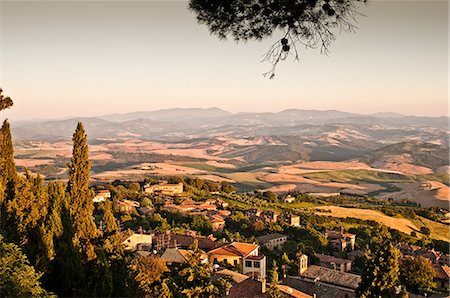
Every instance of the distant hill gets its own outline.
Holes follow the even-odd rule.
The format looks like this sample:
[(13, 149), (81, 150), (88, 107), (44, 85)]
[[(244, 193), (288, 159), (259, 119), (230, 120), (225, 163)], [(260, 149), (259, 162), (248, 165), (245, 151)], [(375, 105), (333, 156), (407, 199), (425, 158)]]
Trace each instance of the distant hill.
[(439, 168), (449, 164), (449, 150), (448, 146), (415, 141), (406, 141), (404, 142), (396, 143), (367, 153), (364, 159), (367, 162), (372, 165), (378, 163), (377, 165), (383, 162), (388, 163), (396, 162), (400, 164), (402, 163), (406, 163), (429, 168), (435, 171)]

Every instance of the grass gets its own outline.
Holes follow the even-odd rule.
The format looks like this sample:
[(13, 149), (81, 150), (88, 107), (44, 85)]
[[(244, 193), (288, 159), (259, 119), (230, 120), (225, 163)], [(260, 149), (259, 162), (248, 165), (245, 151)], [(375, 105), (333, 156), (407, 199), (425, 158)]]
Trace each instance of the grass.
[(391, 217), (384, 214), (378, 211), (367, 209), (352, 208), (348, 208), (333, 206), (321, 206), (316, 209), (330, 210), (332, 212), (325, 212), (315, 211), (317, 214), (326, 216), (330, 215), (334, 217), (338, 217), (342, 218), (351, 217), (360, 219), (365, 220), (370, 220), (375, 221), (384, 225), (388, 227), (396, 229), (405, 233), (410, 234), (412, 231), (420, 229), (411, 220), (401, 217)]
[(450, 240), (449, 229), (449, 225), (448, 225), (441, 223), (436, 222), (423, 217), (418, 216), (416, 220), (415, 218), (413, 221), (419, 229), (424, 226), (430, 229), (431, 235), (430, 233), (430, 238), (435, 239), (443, 240), (449, 242)]
[(384, 172), (380, 171), (366, 170), (345, 170), (331, 171), (315, 172), (300, 174), (300, 176), (307, 178), (318, 180), (327, 180), (335, 182), (348, 183), (366, 182), (367, 183), (374, 182), (379, 183), (394, 182), (398, 182), (413, 181), (413, 177), (395, 173)]
[(195, 164), (181, 164), (184, 166), (201, 170), (209, 172), (213, 172), (228, 173), (235, 171), (235, 169), (233, 169), (217, 167), (211, 165), (205, 164), (197, 163)]
[(450, 179), (450, 175), (448, 174), (443, 174), (434, 173), (430, 174), (418, 175), (416, 176), (419, 181), (428, 180), (433, 181), (437, 181), (449, 186)]

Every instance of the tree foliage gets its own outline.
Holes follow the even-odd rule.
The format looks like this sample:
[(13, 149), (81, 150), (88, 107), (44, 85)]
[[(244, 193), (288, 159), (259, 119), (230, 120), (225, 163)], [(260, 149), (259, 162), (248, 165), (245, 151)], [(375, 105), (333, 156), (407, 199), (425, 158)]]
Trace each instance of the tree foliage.
[(273, 44), (264, 56), (263, 61), (269, 62), (272, 66), (271, 70), (266, 73), (270, 78), (274, 77), (277, 64), (291, 55), (297, 60), (299, 59), (298, 47), (303, 46), (310, 48), (320, 48), (321, 52), (328, 53), (329, 46), (336, 39), (335, 30), (354, 32), (358, 6), (358, 2), (366, 2), (366, 0), (247, 0), (190, 0), (189, 8), (196, 13), (198, 22), (207, 26), (211, 33), (222, 39), (230, 37), (237, 41), (260, 40), (270, 36), (276, 32), (281, 32), (281, 38)]
[(377, 236), (366, 248), (364, 267), (359, 286), (356, 291), (356, 295), (359, 297), (395, 297), (401, 295), (399, 284), (399, 269), (398, 260), (401, 254), (391, 241), (391, 237), (386, 227), (381, 227)]
[(95, 255), (94, 248), (91, 242), (97, 235), (97, 229), (93, 220), (92, 216), (94, 208), (93, 203), (93, 194), (88, 186), (90, 179), (90, 171), (91, 165), (89, 158), (87, 136), (82, 123), (78, 123), (77, 127), (73, 136), (73, 150), (71, 162), (69, 165), (69, 173), (68, 190), (70, 197), (70, 213), (74, 220), (75, 231), (74, 238), (74, 242), (80, 245), (83, 251), (86, 255), (88, 259), (94, 259)]
[(41, 287), (40, 281), (41, 274), (38, 274), (30, 264), (26, 256), (16, 244), (5, 242), (3, 236), (0, 234), (0, 292), (2, 297), (17, 297), (40, 296), (45, 296), (49, 294)]
[(435, 272), (433, 268), (432, 264), (430, 260), (423, 257), (419, 257), (415, 258), (407, 258), (403, 260), (400, 269), (400, 279), (403, 285), (405, 285), (408, 290), (417, 294), (421, 294), (432, 289), (436, 287), (436, 282), (435, 284), (433, 280), (435, 276)]
[(13, 106), (13, 102), (11, 98), (3, 95), (2, 93), (3, 91), (0, 87), (0, 111), (7, 109)]

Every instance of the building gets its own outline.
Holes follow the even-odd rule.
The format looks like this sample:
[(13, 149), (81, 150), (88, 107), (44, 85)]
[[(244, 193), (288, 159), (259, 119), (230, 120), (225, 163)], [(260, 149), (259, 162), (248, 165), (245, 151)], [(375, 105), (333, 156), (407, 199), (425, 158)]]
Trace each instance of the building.
[(286, 203), (290, 204), (291, 203), (295, 202), (295, 197), (290, 196), (292, 195), (287, 195), (287, 196), (283, 198), (283, 202)]
[(133, 232), (129, 232), (124, 234), (122, 240), (123, 245), (124, 245), (126, 250), (136, 251), (140, 250), (149, 251), (151, 250), (153, 237), (155, 235), (149, 234), (138, 234)]
[(129, 200), (123, 199), (125, 200), (119, 201), (117, 203), (118, 207), (120, 212), (129, 213), (130, 213), (136, 210), (137, 207), (140, 207), (140, 203), (135, 201)]
[(300, 225), (300, 217), (298, 215), (294, 215), (289, 213), (285, 213), (282, 218), (284, 222), (285, 222), (289, 225), (296, 227), (299, 227)]
[(243, 261), (242, 273), (251, 277), (254, 279), (265, 280), (266, 278), (266, 257), (263, 255), (253, 256), (255, 255), (250, 255), (246, 257), (245, 257)]
[(208, 251), (208, 258), (210, 263), (225, 262), (237, 268), (243, 269), (245, 260), (249, 260), (253, 261), (252, 256), (259, 256), (259, 245), (255, 244), (244, 243), (238, 242), (234, 242)]
[(281, 249), (283, 245), (287, 240), (287, 236), (282, 234), (274, 233), (272, 234), (264, 235), (257, 238), (259, 243), (263, 246), (270, 250), (277, 249)]
[(354, 250), (355, 245), (356, 235), (354, 234), (348, 233), (344, 233), (342, 229), (341, 228), (341, 232), (329, 231), (326, 232), (326, 236), (328, 240), (332, 247), (337, 249), (340, 251), (350, 250), (350, 251)]
[(298, 268), (299, 276), (289, 276), (284, 280), (284, 284), (290, 287), (312, 296), (319, 297), (348, 298), (355, 297), (355, 291), (361, 280), (361, 276), (349, 273), (314, 265), (308, 266), (308, 257), (305, 255), (300, 255), (298, 262)]
[(146, 216), (152, 213), (153, 212), (153, 208), (151, 207), (141, 207), (137, 210), (139, 210), (139, 213), (145, 216)]
[(324, 267), (341, 271), (342, 272), (349, 272), (351, 271), (351, 267), (352, 261), (350, 260), (339, 258), (333, 256), (321, 254), (315, 254), (315, 256), (319, 259), (321, 268), (322, 267)]
[(224, 217), (219, 214), (208, 217), (210, 220), (212, 227), (214, 231), (222, 231), (225, 226), (225, 221)]
[(435, 265), (434, 267), (435, 275), (434, 282), (436, 282), (437, 286), (442, 289), (446, 289), (448, 292), (449, 287), (450, 275), (450, 267), (448, 266)]
[(208, 251), (219, 246), (214, 240), (216, 239), (211, 236), (206, 237), (204, 236), (199, 236), (194, 233), (187, 232), (184, 234), (180, 234), (172, 233), (169, 231), (165, 233), (159, 233), (155, 235), (153, 242), (156, 250), (161, 251), (168, 248), (183, 248), (188, 249), (197, 240), (198, 245), (199, 249), (204, 251)]
[[(192, 256), (194, 252), (191, 250), (169, 248), (164, 251), (165, 252), (161, 255), (161, 259), (165, 261), (167, 265), (170, 265), (174, 263), (179, 264), (186, 262)], [(200, 258), (200, 262), (203, 264), (207, 263), (208, 259), (206, 254), (202, 254)]]
[(158, 183), (160, 184), (148, 185), (148, 184), (144, 186), (144, 190), (146, 193), (155, 194), (159, 194), (173, 196), (179, 195), (183, 193), (183, 183), (174, 184), (164, 183)]
[(280, 214), (279, 212), (271, 210), (266, 210), (264, 211), (263, 211), (260, 217), (265, 223), (273, 223), (279, 220)]
[(109, 190), (99, 190), (95, 192), (95, 197), (94, 195), (93, 202), (96, 203), (103, 202), (111, 198), (111, 194)]

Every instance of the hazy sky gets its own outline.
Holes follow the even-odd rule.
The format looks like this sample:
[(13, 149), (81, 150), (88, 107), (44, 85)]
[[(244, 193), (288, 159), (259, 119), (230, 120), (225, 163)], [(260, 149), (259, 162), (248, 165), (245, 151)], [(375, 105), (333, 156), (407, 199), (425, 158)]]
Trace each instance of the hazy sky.
[(373, 1), (361, 10), (368, 17), (360, 17), (356, 34), (341, 33), (333, 45), (329, 56), (321, 55), (318, 50), (301, 49), (301, 62), (285, 62), (280, 65), (273, 81), (262, 76), (271, 66), (259, 61), (274, 39), (238, 44), (231, 40), (220, 41), (209, 33), (206, 27), (197, 24), (194, 14), (187, 10), (187, 1), (16, 1), (0, 1), (0, 67), (0, 85), (15, 101), (15, 107), (6, 114), (13, 119), (100, 115), (110, 113), (178, 107), (218, 107), (234, 112), (278, 111), (289, 108), (310, 109), (337, 109), (345, 111), (367, 113), (386, 111), (420, 115), (447, 115), (448, 109), (448, 1)]

